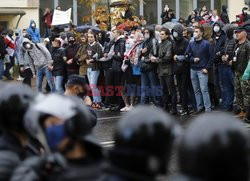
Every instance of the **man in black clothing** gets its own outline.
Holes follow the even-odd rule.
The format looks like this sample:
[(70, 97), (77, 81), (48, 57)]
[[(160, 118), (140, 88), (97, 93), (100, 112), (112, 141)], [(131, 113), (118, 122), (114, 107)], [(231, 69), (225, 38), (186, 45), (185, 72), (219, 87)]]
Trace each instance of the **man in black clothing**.
[(177, 25), (173, 27), (172, 34), (174, 38), (174, 49), (173, 47), (174, 54), (175, 68), (175, 72), (177, 80), (178, 89), (180, 93), (181, 102), (183, 111), (181, 114), (184, 115), (188, 114), (188, 89), (187, 89), (189, 85), (187, 84), (191, 84), (190, 77), (190, 67), (188, 62), (186, 61), (185, 60), (185, 52), (188, 45), (188, 41), (187, 39), (183, 37), (183, 29), (182, 25)]
[(162, 24), (165, 24), (167, 22), (171, 22), (175, 17), (174, 13), (172, 9), (170, 9), (168, 5), (165, 5), (164, 10), (161, 15), (162, 20)]
[(224, 24), (229, 24), (230, 22), (228, 14), (228, 9), (227, 11), (228, 7), (225, 5), (223, 5), (222, 8), (221, 19)]
[(1, 130), (0, 143), (0, 180), (9, 180), (11, 175), (16, 167), (25, 159), (30, 156), (35, 155), (39, 155), (41, 150), (40, 144), (34, 140), (30, 138), (28, 133), (24, 127), (24, 116), (31, 102), (34, 98), (35, 94), (31, 88), (25, 85), (19, 84), (9, 84), (0, 89), (0, 126)]
[[(101, 148), (94, 140), (91, 135), (91, 116), (86, 106), (78, 99), (74, 97), (68, 97), (60, 95), (50, 95), (48, 96), (39, 98), (28, 111), (25, 117), (26, 128), (33, 137), (38, 139), (44, 145), (48, 155), (40, 157), (33, 157), (26, 160), (18, 167), (12, 177), (12, 181), (16, 181), (23, 180), (27, 181), (40, 180), (67, 181), (71, 180), (78, 181), (84, 180), (93, 181), (99, 177), (101, 169), (99, 168), (102, 161), (102, 152)], [(55, 152), (52, 154), (48, 152)]]
[(2, 80), (3, 72), (4, 70), (3, 63), (6, 52), (7, 53), (5, 48), (4, 37), (2, 35), (3, 28), (4, 27), (0, 26), (0, 80)]

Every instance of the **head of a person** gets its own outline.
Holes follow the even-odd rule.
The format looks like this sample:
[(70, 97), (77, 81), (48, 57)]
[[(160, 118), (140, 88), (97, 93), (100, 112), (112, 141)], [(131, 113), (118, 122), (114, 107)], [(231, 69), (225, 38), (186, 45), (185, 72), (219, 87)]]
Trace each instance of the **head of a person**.
[(52, 47), (58, 48), (61, 47), (61, 42), (59, 38), (55, 38), (52, 42)]
[(155, 31), (153, 27), (146, 27), (143, 31), (143, 32), (144, 39), (151, 39), (155, 37)]
[(57, 5), (56, 10), (61, 10), (61, 8), (62, 7), (58, 6)]
[(174, 141), (180, 130), (176, 124), (173, 118), (168, 115), (163, 111), (157, 108), (153, 109), (147, 106), (139, 106), (134, 109), (126, 115), (119, 121), (116, 129), (114, 135), (115, 144), (113, 149), (109, 153), (109, 158), (112, 165), (122, 170), (127, 171), (136, 175), (142, 175), (152, 177), (154, 177), (160, 174), (166, 174), (167, 172), (168, 163)]
[(75, 33), (70, 32), (67, 34), (67, 38), (70, 45), (74, 45), (76, 42), (76, 38), (74, 34)]
[(201, 26), (196, 26), (194, 29), (194, 33), (193, 33), (195, 40), (201, 40), (203, 38), (204, 32), (204, 28)]
[(236, 36), (236, 38), (238, 41), (245, 40), (247, 37), (247, 32), (245, 28), (241, 26), (237, 28), (236, 28), (235, 32)]
[(94, 33), (92, 32), (93, 33), (88, 33), (88, 40), (87, 38), (88, 43), (92, 44), (93, 43), (96, 41), (96, 37)]
[(80, 37), (80, 42), (83, 43), (87, 43), (88, 41), (87, 37), (83, 34), (81, 34)]
[(0, 127), (2, 131), (5, 131), (10, 133), (28, 134), (27, 133), (24, 127), (24, 116), (29, 106), (34, 99), (36, 94), (35, 93), (31, 88), (27, 86), (22, 84), (12, 83), (8, 83), (1, 87), (0, 94), (0, 120), (1, 118)]
[[(54, 152), (58, 151), (67, 157), (67, 153), (68, 153), (74, 149), (76, 145), (81, 145), (80, 154), (86, 154), (86, 150), (85, 143), (87, 143), (86, 136), (90, 135), (92, 130), (91, 123), (91, 115), (88, 109), (81, 100), (75, 97), (60, 95), (52, 94), (47, 96), (43, 95), (37, 96), (34, 102), (27, 111), (25, 115), (25, 127), (31, 136), (38, 140), (44, 147), (47, 152)], [(81, 155), (82, 157), (87, 156), (85, 155)]]
[(24, 38), (22, 45), (23, 48), (28, 51), (33, 49), (34, 47), (34, 45), (30, 39), (26, 38)]
[(117, 39), (124, 34), (124, 31), (119, 29), (115, 29), (113, 32), (113, 35), (114, 39)]
[(163, 27), (160, 32), (160, 39), (163, 41), (169, 39), (171, 34), (170, 30), (167, 28), (165, 28)]
[(84, 77), (79, 75), (71, 75), (68, 79), (68, 80), (66, 84), (66, 88), (65, 95), (77, 96), (82, 99), (83, 99), (85, 95), (86, 97), (87, 91), (86, 81)]
[(217, 34), (222, 32), (223, 30), (222, 31), (223, 26), (223, 22), (219, 21), (218, 21), (214, 23), (213, 28), (213, 32)]
[(36, 24), (34, 20), (31, 20), (30, 23), (30, 27), (34, 29), (36, 28)]
[(183, 26), (181, 25), (175, 25), (172, 30), (172, 34), (175, 40), (180, 40), (183, 36)]
[(195, 180), (210, 180), (208, 181), (235, 180), (248, 181), (249, 177), (249, 143), (247, 131), (239, 120), (226, 113), (213, 113), (200, 116), (194, 120), (186, 130), (180, 143), (179, 152), (179, 167), (182, 174), (192, 177)]
[(207, 11), (207, 7), (205, 5), (202, 7), (202, 11)]
[(213, 28), (210, 24), (206, 23), (201, 26), (205, 29), (204, 30), (203, 38), (208, 41), (212, 41), (213, 33)]
[(217, 10), (213, 10), (212, 13), (212, 14), (214, 17), (218, 15), (218, 11)]
[(247, 7), (243, 7), (242, 12), (243, 14), (247, 14), (248, 12), (248, 8)]

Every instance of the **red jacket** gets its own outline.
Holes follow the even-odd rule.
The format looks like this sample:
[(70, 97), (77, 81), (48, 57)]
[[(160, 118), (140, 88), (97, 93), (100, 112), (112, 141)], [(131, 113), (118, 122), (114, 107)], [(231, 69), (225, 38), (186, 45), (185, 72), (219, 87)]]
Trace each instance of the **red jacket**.
[(51, 28), (52, 21), (53, 15), (51, 11), (50, 13), (48, 13), (43, 16), (43, 20), (46, 26), (46, 27)]
[(6, 36), (4, 40), (6, 47), (7, 48), (8, 47), (14, 50), (15, 50), (15, 44), (14, 40), (13, 40), (8, 36)]

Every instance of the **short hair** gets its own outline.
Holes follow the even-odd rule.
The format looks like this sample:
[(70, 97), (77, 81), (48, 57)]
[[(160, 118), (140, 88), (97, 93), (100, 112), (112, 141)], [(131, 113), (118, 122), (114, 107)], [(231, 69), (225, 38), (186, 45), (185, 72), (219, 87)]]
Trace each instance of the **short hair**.
[(160, 31), (163, 31), (166, 35), (170, 35), (171, 33), (169, 29), (165, 27), (164, 27), (160, 29), (162, 30)]
[(200, 32), (204, 33), (204, 27), (202, 26), (197, 26), (193, 29), (199, 29), (200, 31)]

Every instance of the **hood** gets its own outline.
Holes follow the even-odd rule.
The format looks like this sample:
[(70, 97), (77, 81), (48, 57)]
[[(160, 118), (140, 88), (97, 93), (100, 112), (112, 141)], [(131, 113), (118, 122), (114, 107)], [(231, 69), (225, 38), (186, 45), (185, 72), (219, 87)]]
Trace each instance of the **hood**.
[(175, 31), (178, 33), (179, 37), (182, 37), (183, 35), (183, 26), (181, 25), (175, 25), (172, 30), (172, 34), (174, 30)]
[(32, 18), (30, 21), (30, 23), (29, 27), (31, 28), (31, 24), (33, 23), (37, 24), (36, 23)]
[(231, 24), (226, 24), (228, 25), (225, 25), (223, 29), (226, 34), (228, 38), (228, 39), (232, 39), (233, 37), (234, 32), (236, 28), (236, 26)]
[(33, 42), (27, 38), (24, 38), (22, 44), (22, 48), (25, 50), (27, 50), (24, 45), (27, 43), (29, 43), (33, 45)]
[(227, 5), (222, 5), (222, 10), (223, 12), (227, 12), (227, 7), (228, 9)]
[[(225, 33), (223, 29), (224, 25), (222, 21), (219, 21), (215, 22), (212, 28), (212, 31), (215, 25), (219, 25), (219, 26), (221, 30), (220, 32)], [(214, 32), (213, 30), (213, 34), (217, 34)]]

